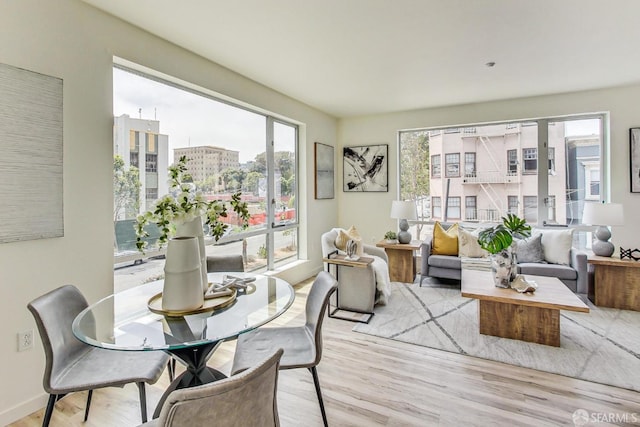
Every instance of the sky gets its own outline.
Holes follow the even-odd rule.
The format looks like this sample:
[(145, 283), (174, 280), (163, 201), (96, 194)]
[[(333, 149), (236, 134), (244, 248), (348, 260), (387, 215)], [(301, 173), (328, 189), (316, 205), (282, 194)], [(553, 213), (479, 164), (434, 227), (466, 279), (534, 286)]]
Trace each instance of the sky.
[(118, 69), (114, 68), (113, 78), (114, 82), (114, 117), (127, 113), (130, 117), (156, 120), (160, 121), (160, 133), (168, 135), (169, 144), (170, 162), (173, 155), (173, 149), (190, 146), (212, 145), (238, 151), (241, 163), (254, 160), (256, 155), (265, 151), (266, 127), (266, 120), (265, 116), (251, 112), (170, 86)]

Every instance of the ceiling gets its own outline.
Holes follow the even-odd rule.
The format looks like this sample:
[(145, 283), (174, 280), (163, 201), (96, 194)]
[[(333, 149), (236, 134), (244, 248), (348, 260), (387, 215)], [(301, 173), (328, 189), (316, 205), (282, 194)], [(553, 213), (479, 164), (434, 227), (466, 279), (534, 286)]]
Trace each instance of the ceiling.
[[(82, 0), (94, 6), (282, 93), (337, 117), (347, 117), (624, 85), (640, 82), (640, 23), (640, 1), (633, 0), (254, 0)], [(485, 66), (489, 62), (496, 62), (494, 67)]]

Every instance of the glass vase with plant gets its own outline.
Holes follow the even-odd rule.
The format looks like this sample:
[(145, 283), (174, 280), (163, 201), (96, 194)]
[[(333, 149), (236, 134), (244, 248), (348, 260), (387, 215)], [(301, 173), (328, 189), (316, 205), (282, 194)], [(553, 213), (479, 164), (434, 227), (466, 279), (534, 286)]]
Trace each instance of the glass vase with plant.
[(491, 254), (491, 263), (496, 287), (509, 288), (511, 281), (515, 278), (517, 271), (517, 262), (513, 248), (513, 244), (514, 238), (525, 238), (531, 236), (531, 226), (526, 223), (526, 220), (520, 218), (516, 215), (510, 213), (503, 217), (501, 224), (481, 230), (478, 236), (478, 242), (480, 246)]

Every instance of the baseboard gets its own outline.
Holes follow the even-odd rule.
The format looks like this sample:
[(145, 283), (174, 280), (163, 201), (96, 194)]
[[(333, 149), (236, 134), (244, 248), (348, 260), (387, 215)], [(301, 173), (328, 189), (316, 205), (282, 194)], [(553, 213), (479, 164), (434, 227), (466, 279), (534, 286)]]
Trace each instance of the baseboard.
[(48, 394), (42, 393), (35, 397), (19, 404), (0, 413), (0, 425), (5, 426), (14, 422), (46, 407), (48, 399)]

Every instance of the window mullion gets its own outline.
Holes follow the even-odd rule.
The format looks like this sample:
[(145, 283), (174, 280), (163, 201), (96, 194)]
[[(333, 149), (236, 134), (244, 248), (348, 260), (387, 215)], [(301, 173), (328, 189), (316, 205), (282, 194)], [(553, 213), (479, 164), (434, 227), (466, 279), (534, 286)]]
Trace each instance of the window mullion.
[(266, 143), (267, 185), (267, 231), (265, 244), (267, 248), (267, 270), (273, 270), (275, 263), (275, 251), (274, 232), (273, 234), (275, 219), (274, 215), (276, 208), (275, 175), (274, 132), (274, 120), (272, 116), (267, 116), (266, 125)]
[(545, 223), (548, 219), (549, 185), (548, 162), (548, 147), (549, 133), (548, 131), (549, 121), (545, 119), (537, 120), (538, 127), (537, 132), (538, 136), (537, 153), (537, 174), (538, 196), (538, 224), (541, 225)]

